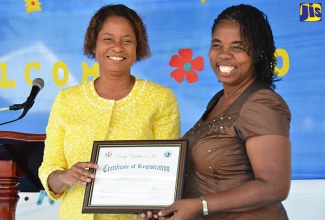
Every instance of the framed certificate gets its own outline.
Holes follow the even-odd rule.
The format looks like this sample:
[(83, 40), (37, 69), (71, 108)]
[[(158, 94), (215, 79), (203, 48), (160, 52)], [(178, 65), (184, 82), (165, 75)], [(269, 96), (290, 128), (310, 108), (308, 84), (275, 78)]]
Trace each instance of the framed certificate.
[(163, 208), (182, 198), (184, 178), (185, 174), (186, 157), (188, 149), (188, 140), (137, 140), (135, 141), (94, 141), (93, 146), (91, 161), (99, 165), (98, 169), (89, 169), (97, 176), (86, 187), (82, 211), (84, 213), (144, 213), (148, 211), (157, 212)]

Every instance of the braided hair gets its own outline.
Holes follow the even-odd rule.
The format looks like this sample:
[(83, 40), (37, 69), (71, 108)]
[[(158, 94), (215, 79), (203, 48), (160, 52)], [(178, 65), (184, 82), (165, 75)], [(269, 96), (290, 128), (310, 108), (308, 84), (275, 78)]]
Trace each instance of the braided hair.
[(252, 57), (254, 61), (254, 65), (255, 75), (257, 76), (257, 80), (262, 81), (266, 83), (273, 89), (277, 86), (273, 83), (280, 80), (276, 74), (275, 71), (276, 62), (274, 41), (271, 27), (268, 20), (267, 15), (258, 9), (250, 5), (241, 4), (239, 5), (232, 6), (222, 11), (219, 15), (214, 21), (212, 28), (212, 34), (219, 23), (223, 21), (230, 21), (238, 23), (240, 27), (241, 40), (247, 45), (246, 51), (248, 55)]

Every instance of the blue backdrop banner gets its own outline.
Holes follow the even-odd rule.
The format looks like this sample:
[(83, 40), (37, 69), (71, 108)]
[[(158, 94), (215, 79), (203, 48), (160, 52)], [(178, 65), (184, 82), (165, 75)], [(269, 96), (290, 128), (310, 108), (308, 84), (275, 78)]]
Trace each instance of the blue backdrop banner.
[[(58, 0), (54, 1), (36, 0), (2, 0), (0, 11), (0, 108), (23, 103), (30, 93), (33, 79), (38, 78), (44, 79), (45, 85), (38, 95), (33, 106), (24, 118), (15, 122), (3, 125), (0, 129), (4, 131), (14, 131), (30, 133), (44, 133), (52, 103), (59, 90), (98, 76), (98, 66), (95, 60), (90, 60), (82, 54), (83, 38), (90, 19), (94, 12), (102, 6), (109, 3), (122, 3), (136, 10), (143, 18), (147, 27), (151, 49), (153, 55), (149, 60), (138, 62), (132, 69), (132, 75), (154, 81), (173, 89), (179, 103), (183, 135), (194, 124), (204, 111), (207, 103), (214, 94), (221, 89), (221, 85), (212, 71), (208, 59), (208, 52), (211, 40), (211, 29), (213, 21), (222, 10), (231, 5), (244, 2), (237, 0), (224, 1), (208, 0), (134, 0), (124, 1), (82, 0), (76, 1)], [(292, 179), (325, 179), (325, 148), (323, 139), (325, 135), (325, 73), (325, 29), (322, 12), (324, 0), (306, 3), (295, 0), (247, 0), (245, 3), (254, 5), (267, 14), (273, 30), (277, 49), (277, 68), (282, 79), (277, 85), (276, 91), (282, 95), (287, 102), (292, 112), (291, 132), (290, 137), (292, 141)], [(16, 119), (21, 115), (22, 111), (0, 111), (0, 123)], [(169, 65), (174, 56), (179, 56), (184, 62), (191, 63), (193, 72), (190, 76), (181, 64)]]

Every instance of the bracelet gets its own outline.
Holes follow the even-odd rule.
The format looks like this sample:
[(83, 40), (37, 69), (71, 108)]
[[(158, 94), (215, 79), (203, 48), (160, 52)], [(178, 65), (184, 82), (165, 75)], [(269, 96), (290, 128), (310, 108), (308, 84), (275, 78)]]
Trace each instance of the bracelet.
[(207, 203), (206, 196), (201, 196), (202, 202), (203, 211), (203, 215), (208, 215), (208, 208)]

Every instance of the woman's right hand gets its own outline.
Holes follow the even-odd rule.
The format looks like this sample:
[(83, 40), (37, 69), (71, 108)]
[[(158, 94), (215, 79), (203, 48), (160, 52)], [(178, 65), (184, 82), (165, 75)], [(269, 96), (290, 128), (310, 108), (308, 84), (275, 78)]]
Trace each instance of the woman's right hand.
[(97, 169), (98, 167), (99, 166), (91, 162), (78, 162), (72, 166), (69, 170), (66, 170), (63, 176), (63, 181), (68, 185), (76, 184), (85, 185), (83, 186), (87, 185), (87, 183), (91, 182), (91, 180), (95, 178), (95, 174), (91, 173), (89, 170), (89, 168)]
[(73, 165), (70, 169), (66, 170), (58, 170), (51, 173), (48, 179), (48, 183), (49, 187), (54, 193), (59, 193), (57, 194), (64, 192), (67, 188), (69, 186), (73, 184), (86, 185), (93, 179), (95, 178), (95, 174), (91, 173), (89, 170), (90, 168), (94, 169), (98, 169), (98, 165), (94, 163), (90, 162), (77, 162), (77, 163)]

